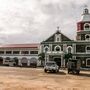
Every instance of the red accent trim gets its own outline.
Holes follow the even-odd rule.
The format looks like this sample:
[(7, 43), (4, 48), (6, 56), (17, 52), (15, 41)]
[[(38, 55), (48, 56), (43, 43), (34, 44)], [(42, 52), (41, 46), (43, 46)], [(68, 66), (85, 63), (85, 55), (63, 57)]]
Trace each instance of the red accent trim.
[(79, 22), (77, 22), (77, 31), (83, 31), (84, 29), (84, 24), (86, 23), (90, 23), (90, 21), (84, 21), (86, 22), (81, 21)]

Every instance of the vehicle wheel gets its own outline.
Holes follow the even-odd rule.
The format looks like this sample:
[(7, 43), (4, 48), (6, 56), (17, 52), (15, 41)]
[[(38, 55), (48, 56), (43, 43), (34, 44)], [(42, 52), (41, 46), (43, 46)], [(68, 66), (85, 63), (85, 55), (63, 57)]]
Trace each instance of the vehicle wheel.
[(79, 72), (81, 71), (77, 71), (76, 74), (79, 75)]
[(36, 64), (34, 67), (35, 68), (37, 68)]
[(57, 70), (52, 71), (55, 73), (57, 73)]
[(59, 71), (60, 70), (55, 71), (58, 73)]
[(68, 68), (68, 75), (70, 71)]
[(44, 70), (45, 74), (47, 71), (45, 68)]
[(14, 66), (16, 66), (15, 62), (13, 65)]

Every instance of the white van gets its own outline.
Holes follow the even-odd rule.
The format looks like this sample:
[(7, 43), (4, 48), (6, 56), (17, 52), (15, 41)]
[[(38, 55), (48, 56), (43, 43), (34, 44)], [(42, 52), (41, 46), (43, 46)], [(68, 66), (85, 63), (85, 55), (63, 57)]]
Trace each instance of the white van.
[(11, 66), (15, 66), (15, 61), (13, 60), (5, 60), (4, 63), (4, 65)]

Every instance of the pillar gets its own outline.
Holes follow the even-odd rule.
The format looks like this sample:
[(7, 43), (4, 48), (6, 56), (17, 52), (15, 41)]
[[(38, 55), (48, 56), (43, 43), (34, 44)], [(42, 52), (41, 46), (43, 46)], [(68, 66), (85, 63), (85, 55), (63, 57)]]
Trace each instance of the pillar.
[(61, 55), (61, 67), (65, 66), (64, 65), (63, 55)]
[(50, 50), (52, 53), (52, 44), (49, 44)]
[(64, 62), (63, 67), (65, 67), (65, 59), (63, 59)]
[(46, 55), (47, 61), (49, 61), (49, 55)]
[(76, 44), (73, 44), (73, 52), (75, 55), (76, 51)]
[(21, 61), (21, 59), (19, 59), (18, 64), (20, 66), (22, 66)]
[(63, 52), (66, 52), (67, 44), (63, 44)]
[(5, 58), (3, 58), (3, 64), (5, 64)]
[(27, 66), (30, 66), (30, 59), (28, 59)]

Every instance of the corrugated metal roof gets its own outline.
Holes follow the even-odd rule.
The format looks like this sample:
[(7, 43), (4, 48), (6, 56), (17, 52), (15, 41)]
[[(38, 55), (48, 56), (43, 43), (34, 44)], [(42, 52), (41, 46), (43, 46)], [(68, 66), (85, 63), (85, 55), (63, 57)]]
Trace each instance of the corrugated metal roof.
[(34, 43), (30, 44), (8, 44), (0, 45), (0, 48), (39, 48), (37, 47), (41, 44), (37, 43)]

